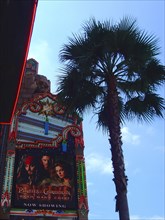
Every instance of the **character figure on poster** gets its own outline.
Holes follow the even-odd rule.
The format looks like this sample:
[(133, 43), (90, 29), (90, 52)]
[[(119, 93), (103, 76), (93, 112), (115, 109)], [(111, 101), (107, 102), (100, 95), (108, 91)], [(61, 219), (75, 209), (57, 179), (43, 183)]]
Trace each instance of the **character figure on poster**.
[[(73, 183), (72, 179), (70, 175), (71, 175), (71, 166), (70, 168), (69, 164), (65, 164), (64, 162), (57, 162), (59, 163), (55, 163), (54, 168), (54, 173), (53, 173), (51, 186), (55, 186), (53, 185), (59, 186), (59, 195), (61, 194), (61, 197), (62, 199), (67, 201), (72, 199), (74, 196), (74, 190)], [(62, 194), (60, 192), (60, 191), (63, 192)]]
[(51, 174), (52, 170), (53, 161), (50, 155), (48, 154), (43, 154), (40, 159), (39, 164), (38, 170), (39, 180), (40, 184), (44, 179), (48, 179), (51, 178)]
[(52, 169), (50, 178), (48, 178), (44, 179), (41, 183), (41, 185), (45, 185), (49, 186), (47, 185), (56, 186), (64, 186), (71, 187), (73, 186), (71, 176), (70, 177), (71, 170), (69, 169), (68, 168), (65, 163), (61, 162), (57, 162), (59, 163), (55, 163)]
[(54, 166), (54, 171), (55, 171), (54, 175), (54, 179), (61, 185), (65, 186), (72, 187), (71, 180), (70, 175), (69, 177), (69, 172), (65, 164), (61, 162), (57, 163)]
[(38, 174), (36, 161), (34, 157), (35, 156), (28, 155), (22, 158), (24, 159), (21, 161), (20, 162), (20, 166), (18, 167), (17, 174), (17, 184), (21, 184), (36, 185), (38, 182)]

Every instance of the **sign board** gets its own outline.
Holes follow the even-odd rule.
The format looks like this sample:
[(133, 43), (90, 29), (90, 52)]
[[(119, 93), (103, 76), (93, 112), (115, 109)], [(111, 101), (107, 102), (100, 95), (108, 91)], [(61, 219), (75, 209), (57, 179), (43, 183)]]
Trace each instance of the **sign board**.
[(42, 148), (32, 148), (16, 149), (15, 160), (14, 180), (13, 185), (12, 207), (18, 208), (41, 209), (41, 208), (45, 209), (77, 209), (76, 181), (75, 156), (66, 152), (59, 152), (59, 148), (48, 148), (44, 147)]

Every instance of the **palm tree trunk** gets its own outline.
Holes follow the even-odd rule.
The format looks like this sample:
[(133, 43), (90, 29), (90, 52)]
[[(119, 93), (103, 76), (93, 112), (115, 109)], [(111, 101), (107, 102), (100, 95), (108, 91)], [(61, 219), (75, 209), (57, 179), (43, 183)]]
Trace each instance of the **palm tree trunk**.
[(125, 170), (123, 153), (122, 148), (121, 134), (120, 121), (119, 109), (118, 100), (118, 95), (117, 90), (115, 86), (115, 79), (113, 76), (110, 81), (108, 95), (108, 112), (109, 134), (110, 138), (109, 140), (111, 147), (112, 158), (112, 162), (114, 170), (113, 172), (114, 174), (114, 178), (113, 180), (115, 184), (117, 194), (115, 198), (116, 198), (116, 212), (119, 212), (119, 219), (122, 220), (129, 220), (129, 211), (127, 197), (127, 182), (128, 180), (126, 175), (125, 174)]
[(112, 156), (112, 160), (114, 171), (114, 178), (113, 180), (115, 184), (117, 194), (115, 198), (116, 198), (116, 212), (119, 212), (119, 219), (122, 220), (129, 220), (129, 211), (127, 197), (127, 177), (125, 174), (125, 172), (124, 163), (122, 150), (120, 145), (114, 144), (113, 141), (114, 138), (111, 138), (110, 140)]

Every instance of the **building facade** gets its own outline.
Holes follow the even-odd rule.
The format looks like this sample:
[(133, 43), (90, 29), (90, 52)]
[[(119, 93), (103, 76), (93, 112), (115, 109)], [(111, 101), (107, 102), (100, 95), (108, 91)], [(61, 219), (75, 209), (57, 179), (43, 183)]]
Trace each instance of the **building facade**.
[(88, 220), (88, 209), (86, 179), (84, 155), (84, 146), (82, 124), (82, 119), (76, 114), (65, 117), (65, 107), (59, 105), (57, 96), (50, 93), (50, 81), (45, 77), (38, 74), (38, 63), (33, 59), (27, 60), (26, 68), (21, 90), (20, 96), (15, 114), (11, 125), (8, 129), (5, 139), (5, 145), (6, 156), (2, 159), (4, 160), (3, 179), (2, 183), (0, 219), (31, 219), (82, 220)]

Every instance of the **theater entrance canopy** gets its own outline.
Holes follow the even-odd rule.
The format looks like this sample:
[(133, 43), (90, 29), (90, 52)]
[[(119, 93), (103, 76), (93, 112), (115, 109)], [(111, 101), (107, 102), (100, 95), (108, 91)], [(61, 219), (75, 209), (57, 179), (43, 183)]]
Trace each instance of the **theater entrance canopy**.
[(0, 1), (0, 84), (0, 124), (10, 124), (15, 110), (18, 98), (25, 66), (32, 33), (36, 11), (38, 0), (19, 1), (17, 0), (7, 0), (5, 1)]

